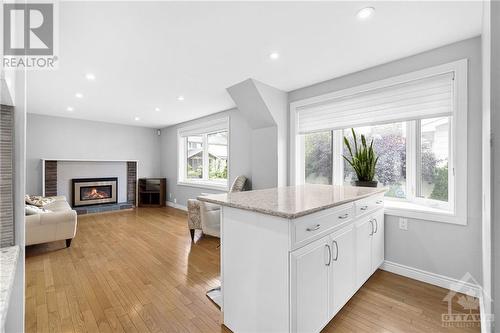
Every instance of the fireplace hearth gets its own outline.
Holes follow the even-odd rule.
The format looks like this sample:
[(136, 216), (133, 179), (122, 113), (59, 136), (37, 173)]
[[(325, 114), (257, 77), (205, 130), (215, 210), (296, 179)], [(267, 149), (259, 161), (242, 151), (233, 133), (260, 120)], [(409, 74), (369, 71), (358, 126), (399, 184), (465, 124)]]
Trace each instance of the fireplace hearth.
[(113, 177), (111, 178), (89, 178), (73, 179), (72, 182), (73, 202), (72, 200), (73, 207), (107, 204), (117, 203), (117, 189), (118, 177)]

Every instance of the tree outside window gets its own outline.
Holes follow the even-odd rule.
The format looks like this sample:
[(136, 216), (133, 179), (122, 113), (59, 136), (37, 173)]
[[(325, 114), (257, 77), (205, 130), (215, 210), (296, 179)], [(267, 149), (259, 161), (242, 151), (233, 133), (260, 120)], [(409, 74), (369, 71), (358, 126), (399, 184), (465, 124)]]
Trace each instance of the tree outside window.
[(228, 141), (227, 137), (228, 133), (226, 130), (222, 132), (215, 133), (207, 135), (208, 141), (209, 169), (209, 179), (218, 180), (226, 180), (228, 176), (228, 147), (227, 145)]
[(304, 138), (305, 170), (305, 182), (311, 184), (332, 184), (333, 171), (332, 150), (332, 131), (306, 134)]
[[(406, 123), (403, 122), (354, 128), (356, 134), (364, 134), (369, 142), (373, 139), (374, 150), (379, 158), (376, 169), (376, 179), (384, 186), (390, 189), (386, 192), (386, 196), (398, 198), (406, 198)], [(350, 165), (344, 161), (344, 183), (350, 185), (356, 178), (356, 174)], [(353, 141), (351, 130), (344, 130), (344, 134), (351, 142)]]
[[(385, 196), (400, 199), (420, 200), (421, 199), (430, 200), (429, 205), (433, 206), (439, 202), (448, 204), (449, 188), (448, 184), (449, 174), (448, 165), (450, 145), (450, 130), (451, 122), (450, 117), (440, 117), (413, 121), (358, 127), (353, 129), (359, 135), (364, 134), (369, 142), (373, 139), (374, 150), (379, 158), (376, 170), (375, 178), (380, 184), (388, 189)], [(353, 143), (351, 129), (340, 130), (303, 134), (304, 174), (305, 183), (316, 184), (334, 184), (343, 183), (333, 178), (340, 177), (345, 185), (351, 185), (356, 178), (356, 174), (350, 165), (342, 159), (343, 149), (343, 144), (339, 144), (335, 141), (345, 136)], [(407, 174), (407, 164), (410, 160), (414, 161), (410, 167), (412, 175)], [(414, 133), (408, 142), (408, 132)], [(339, 170), (334, 171), (334, 164)], [(409, 160), (407, 153), (411, 156)]]

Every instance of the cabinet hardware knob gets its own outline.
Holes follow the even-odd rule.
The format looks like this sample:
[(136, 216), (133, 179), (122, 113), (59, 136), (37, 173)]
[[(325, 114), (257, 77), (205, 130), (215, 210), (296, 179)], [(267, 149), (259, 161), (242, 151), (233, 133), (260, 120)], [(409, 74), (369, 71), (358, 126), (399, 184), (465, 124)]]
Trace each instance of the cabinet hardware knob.
[(344, 214), (337, 217), (340, 219), (344, 219), (348, 218), (349, 214), (347, 213)]
[(378, 231), (378, 222), (376, 218), (373, 219), (373, 220), (375, 223), (375, 231), (372, 233), (377, 233)]
[(309, 227), (305, 230), (310, 231), (314, 231), (319, 229), (320, 228), (320, 224), (316, 224), (316, 225), (312, 227)]
[(370, 219), (369, 221), (371, 225), (371, 231), (370, 235), (371, 237), (374, 233), (374, 228), (373, 219)]
[(382, 204), (383, 202), (383, 200), (380, 200), (376, 201), (376, 204)]
[(368, 206), (366, 204), (365, 206), (363, 206), (359, 209), (363, 211), (367, 210)]

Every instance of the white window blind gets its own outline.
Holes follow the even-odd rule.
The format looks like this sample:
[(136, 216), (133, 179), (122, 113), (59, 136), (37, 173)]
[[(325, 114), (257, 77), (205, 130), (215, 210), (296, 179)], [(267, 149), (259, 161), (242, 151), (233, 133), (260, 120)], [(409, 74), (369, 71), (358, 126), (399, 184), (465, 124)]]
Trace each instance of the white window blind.
[(298, 130), (300, 134), (324, 130), (349, 128), (351, 127), (419, 119), (452, 115), (454, 103), (454, 72), (445, 73), (410, 81), (397, 83), (369, 90), (360, 91), (335, 97), (326, 101), (297, 108)]
[(220, 131), (224, 131), (228, 130), (229, 126), (229, 120), (228, 116), (223, 118), (215, 119), (198, 124), (184, 127), (178, 129), (178, 135), (181, 137), (185, 137), (189, 136), (200, 135)]

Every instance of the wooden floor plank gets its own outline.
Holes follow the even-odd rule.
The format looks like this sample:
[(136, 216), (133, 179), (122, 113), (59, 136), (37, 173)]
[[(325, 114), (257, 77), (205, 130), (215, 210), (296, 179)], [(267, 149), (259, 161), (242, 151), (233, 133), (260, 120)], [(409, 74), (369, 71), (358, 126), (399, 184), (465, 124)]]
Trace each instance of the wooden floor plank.
[[(171, 208), (142, 208), (129, 211), (92, 215), (79, 216), (77, 234), (70, 248), (65, 248), (64, 241), (26, 247), (26, 332), (125, 332), (129, 333), (144, 332), (231, 332), (221, 324), (220, 311), (205, 295), (206, 291), (219, 285), (220, 265), (219, 240), (211, 237), (197, 237), (196, 243), (192, 245), (188, 231), (185, 212)], [(383, 271), (377, 271), (322, 331), (327, 333), (366, 332), (396, 333), (405, 332), (480, 332), (478, 327), (463, 328), (442, 326), (441, 315), (448, 312), (447, 303), (443, 301), (447, 290)], [(453, 311), (464, 312), (454, 299)]]

